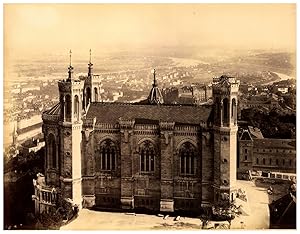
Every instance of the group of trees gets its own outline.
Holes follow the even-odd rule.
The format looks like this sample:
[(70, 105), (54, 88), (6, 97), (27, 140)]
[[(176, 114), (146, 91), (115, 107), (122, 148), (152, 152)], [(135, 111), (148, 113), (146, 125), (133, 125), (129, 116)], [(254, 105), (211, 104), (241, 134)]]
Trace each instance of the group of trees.
[(294, 114), (288, 115), (283, 115), (274, 109), (267, 113), (255, 108), (247, 109), (242, 110), (241, 115), (242, 119), (248, 122), (250, 126), (258, 127), (261, 131), (264, 137), (269, 138), (273, 138), (286, 139), (295, 138), (295, 134), (294, 134), (296, 126), (296, 117)]
[(28, 172), (33, 175), (37, 174), (39, 172), (44, 173), (44, 148), (43, 148), (36, 152), (29, 152), (31, 153), (25, 155), (21, 153), (19, 153), (16, 157), (8, 158), (6, 157), (4, 164), (4, 172), (16, 171), (17, 172)]
[(36, 229), (39, 229), (54, 230), (58, 229), (63, 225), (71, 221), (77, 217), (78, 215), (78, 207), (73, 205), (68, 201), (59, 196), (59, 198), (56, 207), (54, 207), (50, 213), (43, 212), (36, 217)]

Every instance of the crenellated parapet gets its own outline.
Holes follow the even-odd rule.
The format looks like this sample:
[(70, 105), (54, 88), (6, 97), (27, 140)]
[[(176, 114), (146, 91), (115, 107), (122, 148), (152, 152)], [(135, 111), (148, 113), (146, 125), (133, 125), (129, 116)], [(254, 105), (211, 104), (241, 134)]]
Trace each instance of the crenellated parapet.
[(73, 80), (69, 81), (65, 80), (60, 80), (58, 83), (59, 91), (63, 93), (69, 93), (75, 90), (81, 91), (82, 89), (83, 91), (84, 83), (84, 82), (80, 80)]
[(239, 88), (240, 83), (239, 79), (238, 81), (235, 77), (231, 77), (224, 75), (220, 76), (222, 77), (217, 77), (213, 78), (213, 84), (212, 82), (213, 90), (213, 94), (226, 95), (230, 94), (231, 93), (237, 93)]

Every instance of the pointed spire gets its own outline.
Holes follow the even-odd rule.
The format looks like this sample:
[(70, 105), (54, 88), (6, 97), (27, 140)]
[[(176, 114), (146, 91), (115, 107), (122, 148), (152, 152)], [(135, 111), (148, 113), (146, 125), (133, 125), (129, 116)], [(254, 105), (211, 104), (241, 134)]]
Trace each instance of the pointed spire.
[(70, 66), (69, 64), (70, 68), (72, 66), (71, 63), (71, 57), (72, 53), (71, 48), (69, 52), (70, 60)]
[(91, 65), (91, 49), (89, 51), (90, 53), (90, 57), (89, 62)]
[(72, 53), (71, 48), (69, 52), (70, 59), (70, 63), (68, 69), (68, 73), (69, 75), (67, 80), (70, 81), (72, 78), (73, 69), (72, 64), (72, 59), (71, 61), (72, 57)]
[(153, 76), (153, 87), (156, 87), (157, 86), (156, 81), (156, 70), (154, 69), (152, 70)]
[(88, 75), (89, 77), (93, 75), (92, 74), (93, 65), (91, 61), (91, 51), (92, 53), (91, 49), (89, 50), (90, 54), (88, 68)]
[(164, 103), (162, 94), (157, 85), (156, 80), (156, 70), (154, 69), (152, 70), (153, 76), (153, 83), (152, 87), (153, 86), (148, 97), (148, 102), (149, 100), (150, 104), (162, 104)]

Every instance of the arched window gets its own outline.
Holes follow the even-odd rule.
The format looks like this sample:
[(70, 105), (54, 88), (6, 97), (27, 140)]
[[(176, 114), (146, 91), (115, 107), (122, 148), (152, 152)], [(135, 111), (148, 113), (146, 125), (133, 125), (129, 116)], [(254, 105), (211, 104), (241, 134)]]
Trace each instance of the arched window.
[(53, 168), (56, 168), (57, 166), (56, 153), (56, 149), (55, 136), (54, 138), (53, 134), (49, 134), (48, 139), (48, 158), (49, 166)]
[(231, 113), (232, 120), (235, 124), (236, 122), (237, 110), (237, 106), (236, 99), (234, 98), (233, 97), (232, 102), (231, 106), (232, 104)]
[(180, 162), (180, 174), (187, 175), (194, 175), (196, 171), (196, 150), (194, 146), (189, 142), (185, 142), (187, 143), (182, 144), (179, 150)]
[(64, 95), (60, 95), (60, 100), (61, 106), (60, 104), (61, 112), (61, 118), (64, 118), (65, 110), (64, 109), (64, 105), (65, 99)]
[(88, 106), (91, 100), (91, 89), (88, 87), (86, 90), (86, 106)]
[(96, 87), (94, 88), (94, 92), (95, 102), (99, 101), (98, 100), (98, 91)]
[(117, 168), (116, 163), (117, 148), (115, 144), (110, 139), (106, 139), (108, 140), (103, 141), (100, 146), (100, 159), (98, 162), (99, 165), (98, 166), (100, 169), (101, 170), (107, 171), (114, 170)]
[(155, 168), (155, 149), (153, 144), (148, 140), (146, 140), (141, 144), (139, 148), (140, 156), (140, 171), (143, 172), (154, 172)]
[(75, 95), (74, 100), (74, 115), (77, 119), (79, 116), (79, 99), (77, 95)]
[(71, 118), (71, 99), (70, 95), (66, 95), (65, 99), (66, 103), (65, 105), (66, 107), (66, 117), (69, 121)]
[(228, 124), (229, 116), (229, 103), (227, 98), (224, 98), (223, 101), (223, 122), (224, 124)]
[(215, 103), (215, 113), (216, 117), (215, 115), (215, 120), (217, 120), (217, 122), (220, 118), (220, 99), (217, 97), (216, 96)]

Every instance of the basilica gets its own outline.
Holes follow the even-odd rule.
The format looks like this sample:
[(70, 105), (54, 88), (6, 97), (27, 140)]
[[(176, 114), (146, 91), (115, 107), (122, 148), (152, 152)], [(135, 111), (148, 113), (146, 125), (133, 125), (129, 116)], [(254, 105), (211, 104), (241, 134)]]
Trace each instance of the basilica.
[(185, 211), (197, 211), (206, 207), (210, 207), (221, 202), (227, 202), (234, 200), (236, 192), (237, 140), (237, 104), (239, 81), (232, 77), (224, 76), (213, 78), (213, 104), (195, 105), (165, 105), (158, 84), (155, 69), (153, 73), (153, 82), (149, 94), (148, 99), (139, 103), (125, 103), (101, 102), (99, 92), (101, 81), (98, 75), (93, 74), (93, 65), (90, 58), (87, 76), (78, 78), (73, 75), (73, 68), (70, 61), (68, 69), (68, 76), (58, 82), (59, 96), (59, 103), (42, 114), (43, 124), (43, 131), (46, 144), (45, 182), (47, 186), (57, 189), (62, 197), (70, 199), (81, 208), (96, 207), (110, 209), (134, 210), (139, 208), (154, 211), (166, 212)]

